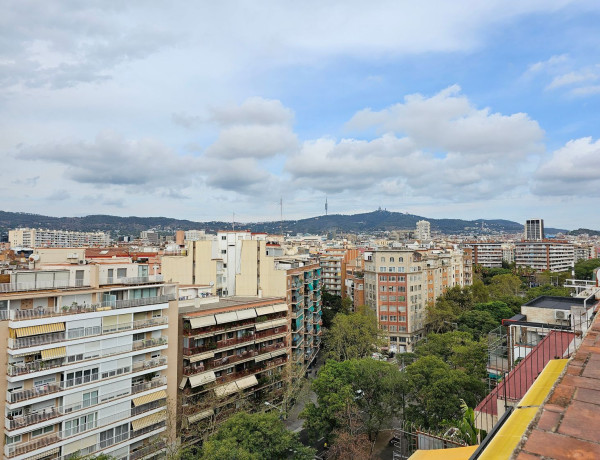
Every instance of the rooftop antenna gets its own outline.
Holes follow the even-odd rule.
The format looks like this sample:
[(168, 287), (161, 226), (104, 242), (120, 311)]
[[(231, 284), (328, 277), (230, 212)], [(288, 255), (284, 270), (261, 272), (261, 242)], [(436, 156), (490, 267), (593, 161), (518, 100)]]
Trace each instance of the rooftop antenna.
[(280, 231), (283, 239), (283, 204), (282, 197), (280, 197)]
[(328, 213), (328, 204), (327, 197), (326, 195), (325, 208), (325, 214), (327, 217)]

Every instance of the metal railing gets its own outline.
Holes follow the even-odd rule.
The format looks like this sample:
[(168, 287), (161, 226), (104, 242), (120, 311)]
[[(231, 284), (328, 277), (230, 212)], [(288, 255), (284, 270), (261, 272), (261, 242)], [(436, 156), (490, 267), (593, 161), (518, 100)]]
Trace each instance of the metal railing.
[(90, 400), (86, 406), (81, 402), (63, 406), (52, 407), (30, 412), (24, 415), (12, 417), (7, 417), (5, 427), (10, 430), (18, 429), (64, 415), (71, 414), (83, 409), (88, 410), (112, 400), (160, 387), (166, 385), (166, 377), (160, 377), (149, 381), (134, 385), (130, 389), (120, 390), (102, 395)]
[(136, 284), (159, 283), (164, 281), (163, 275), (148, 275), (150, 276), (134, 277), (108, 277), (103, 279), (100, 283), (102, 285), (107, 284), (111, 285), (118, 284), (123, 284), (127, 285)]
[(82, 385), (101, 380), (105, 380), (113, 377), (118, 376), (162, 366), (167, 364), (167, 356), (162, 356), (159, 358), (139, 362), (130, 367), (128, 366), (110, 371), (103, 372), (101, 379), (99, 373), (92, 374), (67, 380), (59, 383), (50, 383), (37, 386), (29, 389), (14, 391), (7, 390), (7, 402), (11, 403), (15, 403), (62, 391), (69, 388)]
[(81, 328), (70, 330), (66, 332), (48, 333), (43, 335), (26, 337), (13, 339), (9, 338), (9, 348), (16, 349), (32, 347), (82, 338), (112, 334), (125, 331), (157, 326), (168, 324), (168, 316), (163, 316), (154, 318), (119, 324)]
[(13, 364), (9, 363), (7, 367), (7, 375), (14, 376), (47, 370), (71, 364), (89, 360), (97, 359), (109, 356), (165, 345), (167, 344), (167, 337), (162, 337), (158, 338), (135, 341), (130, 344), (77, 354), (70, 355), (52, 360), (38, 360), (26, 363)]
[(77, 314), (92, 313), (102, 311), (150, 305), (154, 304), (165, 303), (175, 299), (175, 294), (168, 294), (164, 295), (137, 299), (133, 299), (109, 301), (105, 301), (99, 304), (64, 306), (58, 309), (38, 308), (23, 310), (9, 310), (9, 319), (15, 321), (36, 319), (50, 317), (54, 317)]
[(76, 280), (74, 281), (66, 280), (64, 281), (42, 281), (19, 283), (20, 282), (2, 283), (0, 285), (0, 293), (23, 292), (28, 291), (43, 290), (66, 289), (82, 287), (89, 287), (91, 283), (80, 280)]

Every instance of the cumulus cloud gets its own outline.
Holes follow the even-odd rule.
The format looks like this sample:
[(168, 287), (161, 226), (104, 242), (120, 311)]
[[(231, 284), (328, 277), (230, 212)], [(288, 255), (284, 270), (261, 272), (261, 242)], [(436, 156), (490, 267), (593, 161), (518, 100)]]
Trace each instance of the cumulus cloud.
[(151, 191), (151, 187), (184, 187), (190, 184), (194, 174), (201, 170), (198, 158), (181, 156), (157, 140), (152, 139), (128, 140), (113, 131), (104, 131), (98, 135), (93, 142), (76, 141), (23, 147), (17, 151), (17, 157), (22, 160), (39, 161), (63, 165), (65, 178), (85, 184), (128, 186)]
[(497, 113), (490, 113), (489, 109), (476, 109), (464, 95), (460, 94), (460, 86), (454, 85), (429, 98), (419, 94), (407, 95), (402, 102), (380, 111), (366, 109), (359, 112), (348, 122), (347, 128), (358, 130), (374, 127), (383, 132), (401, 133), (407, 135), (418, 147), (451, 152), (459, 152), (463, 155), (517, 157), (540, 151), (543, 132), (536, 121), (530, 119), (526, 114), (518, 113), (508, 116)]
[(600, 140), (593, 142), (592, 137), (587, 137), (569, 141), (561, 148), (553, 152), (550, 158), (541, 165), (534, 176), (533, 192), (540, 195), (565, 196), (600, 196)]
[(419, 94), (407, 96), (403, 102), (380, 111), (361, 110), (348, 122), (347, 128), (358, 131), (374, 128), (384, 133), (372, 140), (344, 139), (338, 142), (329, 137), (305, 142), (297, 153), (290, 156), (286, 164), (286, 169), (298, 187), (310, 188), (329, 193), (341, 192), (345, 190), (368, 190), (375, 193), (415, 195), (451, 199), (480, 199), (505, 192), (509, 188), (523, 186), (527, 181), (524, 167), (529, 157), (543, 152), (542, 140), (543, 132), (537, 123), (524, 114), (503, 115), (475, 108), (456, 85), (428, 98)]

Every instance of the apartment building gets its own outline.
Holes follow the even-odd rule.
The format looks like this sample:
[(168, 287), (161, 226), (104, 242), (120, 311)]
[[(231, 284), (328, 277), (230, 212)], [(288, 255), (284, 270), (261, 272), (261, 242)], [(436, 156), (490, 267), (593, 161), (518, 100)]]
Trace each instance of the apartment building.
[[(191, 443), (208, 436), (215, 428), (238, 410), (261, 411), (273, 406), (277, 407), (284, 403), (285, 395), (291, 375), (290, 362), (292, 353), (291, 342), (291, 318), (285, 298), (255, 298), (232, 297), (225, 299), (187, 296), (180, 302), (179, 323), (180, 334), (183, 338), (180, 356), (182, 365), (179, 374), (181, 396), (179, 403), (180, 425), (178, 429), (184, 443)], [(181, 290), (189, 293), (190, 286)]]
[(503, 256), (503, 250), (502, 243), (486, 243), (471, 242), (463, 244), (463, 246), (472, 250), (473, 263), (488, 268), (502, 268)]
[(176, 256), (165, 256), (162, 260), (162, 271), (166, 279), (185, 284), (199, 284), (211, 286), (212, 294), (219, 297), (235, 296), (252, 297), (285, 297), (290, 312), (294, 315), (292, 344), (294, 349), (293, 359), (307, 368), (313, 362), (321, 342), (321, 296), (322, 278), (321, 265), (308, 257), (290, 257), (282, 256), (281, 246), (275, 243), (265, 234), (252, 234), (248, 232), (219, 232), (213, 241), (197, 241), (188, 243), (188, 249), (184, 254)]
[(327, 248), (319, 255), (319, 259), (322, 269), (322, 275), (323, 285), (328, 293), (342, 297), (346, 297), (345, 283), (346, 273), (346, 267), (349, 262), (357, 258), (360, 254), (358, 249), (349, 249)]
[(422, 242), (425, 241), (430, 240), (431, 236), (431, 231), (430, 222), (423, 220), (421, 220), (416, 223), (416, 231), (415, 235), (418, 240)]
[(12, 247), (25, 247), (29, 248), (52, 247), (59, 247), (63, 248), (70, 247), (101, 246), (107, 246), (110, 242), (110, 234), (103, 232), (75, 232), (59, 230), (20, 228), (9, 231), (9, 242)]
[(541, 272), (547, 270), (554, 272), (569, 271), (575, 262), (574, 245), (565, 241), (545, 240), (547, 241), (527, 241), (515, 243), (515, 262), (518, 267), (530, 267)]
[(376, 311), (380, 328), (388, 334), (390, 351), (401, 352), (412, 351), (415, 343), (422, 337), (427, 303), (433, 303), (449, 287), (465, 285), (464, 266), (462, 251), (453, 250), (416, 251), (408, 249), (381, 249), (365, 253), (365, 272), (364, 277), (365, 303)]
[(524, 231), (525, 232), (524, 236), (526, 241), (541, 241), (545, 238), (544, 223), (543, 219), (537, 218), (526, 220)]
[(176, 377), (167, 372), (169, 362), (176, 363), (177, 349), (168, 345), (177, 343), (177, 328), (168, 328), (169, 324), (177, 321), (176, 285), (162, 283), (160, 277), (141, 276), (148, 268), (130, 263), (54, 264), (36, 270), (18, 271), (9, 275), (0, 286), (0, 332), (6, 345), (4, 359), (0, 361), (0, 371), (6, 375), (0, 386), (6, 396), (2, 402), (5, 421), (5, 435), (2, 439), (4, 458), (14, 460), (37, 459), (67, 459), (75, 455), (84, 456), (105, 453), (116, 459), (142, 459), (159, 458), (176, 433), (167, 420), (167, 412), (176, 402)]

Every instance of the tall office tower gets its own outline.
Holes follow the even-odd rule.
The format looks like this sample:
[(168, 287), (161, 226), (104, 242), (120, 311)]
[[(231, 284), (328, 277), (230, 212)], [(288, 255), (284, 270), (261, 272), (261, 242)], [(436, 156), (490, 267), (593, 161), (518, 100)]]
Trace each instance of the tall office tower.
[(423, 241), (428, 240), (431, 238), (430, 227), (430, 222), (423, 220), (417, 222), (416, 227), (416, 236), (418, 240)]
[(542, 241), (545, 237), (544, 230), (544, 226), (543, 219), (535, 218), (537, 219), (527, 219), (525, 227), (525, 239), (529, 241)]

